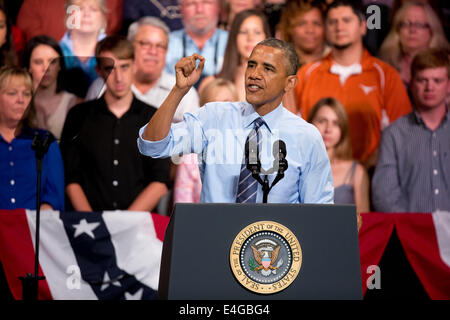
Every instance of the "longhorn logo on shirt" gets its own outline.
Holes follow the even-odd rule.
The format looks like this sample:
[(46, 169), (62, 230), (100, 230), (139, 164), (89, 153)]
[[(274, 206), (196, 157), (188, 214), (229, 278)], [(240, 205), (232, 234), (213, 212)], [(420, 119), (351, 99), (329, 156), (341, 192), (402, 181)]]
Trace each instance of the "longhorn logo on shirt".
[(368, 86), (361, 84), (359, 85), (360, 87), (363, 91), (365, 95), (367, 95), (377, 87), (375, 86)]

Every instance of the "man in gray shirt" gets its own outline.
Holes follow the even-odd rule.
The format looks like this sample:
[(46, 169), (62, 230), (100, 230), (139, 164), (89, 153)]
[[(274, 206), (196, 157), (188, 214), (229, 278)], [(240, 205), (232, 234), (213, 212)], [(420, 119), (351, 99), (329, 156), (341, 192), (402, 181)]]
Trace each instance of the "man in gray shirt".
[(385, 212), (433, 212), (439, 210), (445, 210), (450, 211), (450, 118), (447, 102), (447, 98), (450, 91), (450, 66), (449, 51), (437, 49), (429, 49), (418, 54), (414, 59), (411, 66), (412, 79), (410, 84), (414, 105), (414, 111), (394, 122), (382, 132), (379, 157), (372, 183), (372, 202), (376, 211)]

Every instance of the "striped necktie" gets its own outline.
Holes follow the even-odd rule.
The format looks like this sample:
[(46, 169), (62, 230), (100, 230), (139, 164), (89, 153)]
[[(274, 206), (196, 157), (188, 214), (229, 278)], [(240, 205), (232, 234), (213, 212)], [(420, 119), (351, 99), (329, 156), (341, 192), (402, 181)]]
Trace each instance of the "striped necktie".
[[(236, 203), (255, 203), (256, 201), (258, 183), (252, 176), (251, 171), (247, 169), (246, 162), (244, 158), (240, 173), (237, 195), (236, 198)], [(254, 127), (251, 131), (247, 138), (248, 142), (252, 141), (257, 144), (259, 151), (260, 149), (261, 140), (258, 133), (259, 129), (264, 122), (262, 118), (258, 117), (254, 122)], [(244, 157), (245, 159), (245, 152)]]

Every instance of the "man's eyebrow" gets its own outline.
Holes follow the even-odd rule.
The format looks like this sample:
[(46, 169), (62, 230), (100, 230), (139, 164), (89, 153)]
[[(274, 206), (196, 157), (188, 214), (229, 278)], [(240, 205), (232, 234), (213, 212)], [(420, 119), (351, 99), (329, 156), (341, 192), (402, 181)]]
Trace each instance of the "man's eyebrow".
[(263, 66), (268, 67), (272, 69), (275, 69), (276, 71), (276, 67), (273, 65), (269, 63), (265, 62), (264, 61)]

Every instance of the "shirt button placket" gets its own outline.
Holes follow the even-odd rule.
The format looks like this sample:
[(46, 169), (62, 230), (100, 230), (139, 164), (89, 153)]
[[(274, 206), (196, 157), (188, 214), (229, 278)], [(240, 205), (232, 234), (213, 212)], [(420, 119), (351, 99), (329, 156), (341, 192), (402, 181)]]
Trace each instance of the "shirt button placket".
[(119, 164), (119, 160), (120, 137), (120, 121), (118, 118), (115, 123), (113, 131), (112, 162), (112, 185), (114, 190), (113, 195), (113, 208), (117, 210), (118, 204), (118, 198), (119, 192), (118, 187), (120, 183), (119, 178), (119, 170), (118, 166)]
[(439, 145), (436, 136), (436, 132), (431, 133), (431, 148), (432, 152), (431, 163), (432, 173), (431, 178), (432, 182), (433, 202), (433, 206), (434, 210), (438, 207), (439, 201), (440, 186), (439, 181), (439, 172), (437, 168), (439, 167), (439, 157), (438, 159), (439, 151)]

